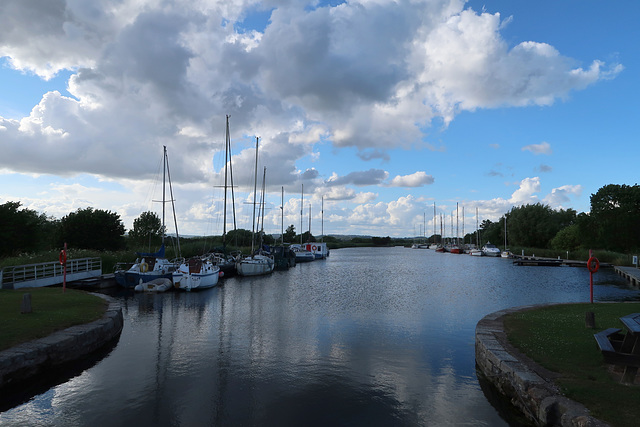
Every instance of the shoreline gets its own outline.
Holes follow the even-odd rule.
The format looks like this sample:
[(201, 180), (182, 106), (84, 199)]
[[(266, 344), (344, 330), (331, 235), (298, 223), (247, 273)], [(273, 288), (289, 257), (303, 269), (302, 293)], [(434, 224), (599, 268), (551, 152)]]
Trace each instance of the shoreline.
[(583, 426), (609, 426), (591, 415), (585, 406), (562, 395), (554, 380), (559, 374), (544, 369), (519, 351), (509, 343), (503, 325), (503, 317), (508, 314), (555, 304), (542, 304), (517, 307), (498, 311), (487, 315), (479, 321), (476, 327), (476, 338), (475, 343), (476, 363), (481, 374), (527, 418), (536, 425)]
[(70, 362), (81, 359), (99, 349), (119, 336), (123, 328), (123, 317), (121, 304), (115, 299), (105, 295), (92, 293), (110, 302), (102, 318), (86, 324), (78, 325), (56, 332), (46, 337), (20, 344), (0, 352), (0, 389), (34, 377), (48, 369)]

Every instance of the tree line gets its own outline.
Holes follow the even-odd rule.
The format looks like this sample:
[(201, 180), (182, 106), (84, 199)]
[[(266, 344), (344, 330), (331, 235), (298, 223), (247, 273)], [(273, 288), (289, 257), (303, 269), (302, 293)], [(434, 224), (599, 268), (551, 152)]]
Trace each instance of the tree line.
[[(640, 249), (640, 186), (610, 184), (601, 188), (590, 197), (590, 213), (578, 213), (572, 209), (553, 210), (550, 206), (539, 203), (525, 205), (513, 208), (496, 222), (484, 220), (480, 228), (481, 242), (490, 241), (501, 246), (505, 239), (505, 220), (507, 243), (512, 246), (572, 251), (580, 249), (602, 249), (616, 252), (629, 253)], [(476, 243), (476, 233), (467, 234), (469, 241)]]
[[(578, 213), (572, 209), (553, 210), (550, 206), (539, 203), (514, 207), (497, 221), (484, 220), (479, 228), (480, 244), (490, 241), (501, 246), (505, 239), (505, 220), (508, 246), (574, 251), (583, 248), (591, 248), (627, 253), (640, 249), (640, 186), (608, 184), (590, 196), (591, 209), (589, 213)], [(72, 212), (60, 219), (56, 219), (26, 208), (21, 208), (21, 202), (9, 201), (0, 205), (0, 257), (60, 248), (65, 242), (71, 247), (84, 249), (117, 251), (128, 248), (148, 247), (153, 248), (158, 247), (165, 232), (159, 217), (154, 212), (144, 212), (134, 220), (133, 227), (128, 234), (118, 213), (89, 207)], [(226, 244), (237, 247), (251, 247), (251, 231), (239, 229), (229, 232), (226, 237)], [(401, 244), (402, 240), (386, 237), (370, 238), (352, 238), (351, 243), (355, 245), (383, 245)], [(295, 227), (291, 224), (286, 230), (283, 237), (285, 243), (299, 243), (301, 235), (295, 232)], [(302, 234), (302, 242), (313, 242), (317, 239), (307, 231)], [(262, 234), (262, 242), (266, 244), (280, 243), (271, 236)], [(478, 237), (475, 232), (465, 235), (465, 242), (475, 243)], [(335, 237), (326, 236), (322, 240), (336, 247), (339, 243)], [(432, 240), (439, 240), (437, 234)]]

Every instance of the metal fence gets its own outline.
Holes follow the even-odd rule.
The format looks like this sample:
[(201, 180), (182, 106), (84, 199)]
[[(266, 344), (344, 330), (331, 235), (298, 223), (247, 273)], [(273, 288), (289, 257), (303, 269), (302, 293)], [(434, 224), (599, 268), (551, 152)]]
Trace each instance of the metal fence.
[[(52, 262), (6, 267), (0, 272), (0, 281), (2, 289), (16, 289), (24, 287), (38, 287), (62, 284), (64, 279), (64, 275), (63, 266), (57, 261)], [(69, 259), (66, 265), (67, 282), (98, 277), (102, 276), (102, 260), (98, 257), (91, 258)]]

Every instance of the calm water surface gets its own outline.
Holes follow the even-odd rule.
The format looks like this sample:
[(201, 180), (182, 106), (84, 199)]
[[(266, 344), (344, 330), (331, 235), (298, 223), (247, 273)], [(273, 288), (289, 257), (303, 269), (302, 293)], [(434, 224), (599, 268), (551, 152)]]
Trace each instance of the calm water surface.
[[(565, 267), (517, 267), (508, 260), (399, 248), (335, 249), (327, 260), (301, 264), (288, 271), (257, 278), (228, 278), (221, 287), (195, 293), (137, 294), (121, 291), (114, 296), (122, 300), (125, 327), (115, 347), (94, 364), (72, 377), (0, 413), (0, 425), (93, 426), (312, 425), (353, 426), (508, 425), (504, 414), (495, 409), (482, 391), (475, 372), (474, 337), (475, 324), (486, 314), (508, 307), (551, 302), (589, 302), (588, 270)], [(613, 272), (597, 272), (595, 298), (599, 301), (640, 300), (640, 293)]]

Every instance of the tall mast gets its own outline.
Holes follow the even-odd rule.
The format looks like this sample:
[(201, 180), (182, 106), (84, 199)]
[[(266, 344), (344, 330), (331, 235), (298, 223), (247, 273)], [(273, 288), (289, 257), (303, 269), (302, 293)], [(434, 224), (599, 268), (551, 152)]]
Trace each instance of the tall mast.
[(433, 223), (433, 227), (434, 245), (436, 242), (436, 237), (435, 239), (436, 233), (436, 205), (434, 201), (434, 208)]
[(229, 115), (226, 115), (225, 150), (225, 170), (224, 189), (223, 228), (223, 234), (222, 238), (223, 242), (223, 252), (227, 251), (226, 250), (226, 232), (227, 202), (228, 170), (229, 148), (229, 143), (230, 139), (229, 134)]
[(282, 185), (281, 190), (282, 195), (281, 198), (281, 235), (282, 245), (284, 245), (284, 217), (283, 213), (284, 199), (284, 188)]
[(265, 196), (266, 174), (266, 167), (265, 165), (263, 172), (262, 190), (261, 197), (260, 207), (261, 211), (260, 230), (259, 234), (260, 238), (260, 243), (259, 250), (262, 250), (263, 239), (264, 229), (264, 220), (265, 200)]
[(308, 242), (310, 242), (311, 236), (311, 202), (309, 205), (309, 227)]
[(165, 194), (166, 190), (166, 179), (167, 157), (167, 151), (166, 146), (163, 146), (163, 182), (162, 205), (162, 224), (163, 228), (162, 237), (162, 243), (164, 246), (165, 234), (166, 231), (165, 226), (165, 208), (166, 198)]
[(459, 245), (459, 224), (458, 205), (458, 201), (456, 204), (456, 245), (460, 246)]
[(303, 238), (302, 234), (303, 234), (302, 230), (303, 224), (303, 203), (304, 197), (303, 199), (304, 190), (303, 192), (304, 187), (302, 183), (301, 198), (300, 218), (300, 243), (302, 246), (303, 242)]
[(255, 213), (256, 208), (256, 204), (257, 182), (257, 177), (258, 155), (258, 145), (259, 137), (256, 136), (256, 149), (254, 179), (254, 191), (253, 214), (252, 237), (252, 243), (251, 254), (253, 257), (254, 249), (255, 231), (256, 211)]
[(476, 244), (479, 249), (479, 232), (478, 221), (479, 223), (478, 214), (478, 209), (476, 206)]
[(324, 238), (323, 223), (323, 213), (324, 215), (323, 201), (324, 199), (322, 195), (321, 202), (321, 241), (322, 243)]

